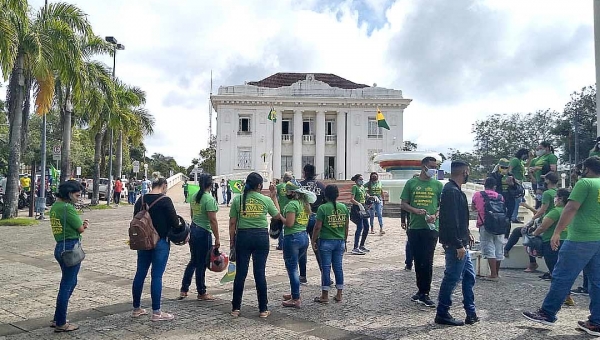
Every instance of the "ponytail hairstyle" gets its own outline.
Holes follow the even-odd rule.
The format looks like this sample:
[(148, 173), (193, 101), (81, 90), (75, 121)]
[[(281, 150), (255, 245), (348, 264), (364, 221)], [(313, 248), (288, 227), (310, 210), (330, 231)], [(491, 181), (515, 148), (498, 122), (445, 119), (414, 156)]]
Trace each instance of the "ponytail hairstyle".
[(554, 154), (554, 148), (551, 143), (547, 141), (544, 141), (540, 143), (541, 146), (545, 148), (547, 148), (551, 151), (550, 152)]
[(156, 177), (158, 178), (154, 178), (151, 185), (152, 189), (163, 186), (163, 185), (167, 184), (167, 180), (163, 177)]
[(324, 193), (325, 199), (329, 202), (333, 204), (334, 209), (334, 213), (337, 214), (338, 213), (336, 200), (339, 196), (339, 188), (334, 184), (330, 184), (329, 186), (328, 184), (324, 190)]
[(294, 192), (294, 199), (298, 200), (299, 202), (303, 204), (304, 212), (308, 215), (312, 214), (311, 213), (311, 206), (308, 202), (307, 197), (305, 194), (295, 191)]
[(351, 181), (355, 182), (363, 175), (359, 174), (354, 175), (351, 179)]
[(67, 201), (71, 203), (75, 203), (71, 200), (70, 194), (82, 191), (82, 187), (80, 183), (74, 180), (69, 180), (59, 185), (57, 194), (56, 196), (64, 201)]
[(251, 172), (247, 177), (244, 188), (242, 196), (242, 215), (245, 215), (247, 194), (251, 191), (258, 190), (262, 187), (263, 182), (263, 178), (260, 174), (256, 172)]
[(198, 178), (199, 188), (200, 186), (199, 191), (196, 195), (195, 201), (198, 205), (199, 204), (203, 195), (205, 194), (206, 190), (211, 188), (213, 184), (212, 176), (209, 174), (204, 173), (198, 176)]

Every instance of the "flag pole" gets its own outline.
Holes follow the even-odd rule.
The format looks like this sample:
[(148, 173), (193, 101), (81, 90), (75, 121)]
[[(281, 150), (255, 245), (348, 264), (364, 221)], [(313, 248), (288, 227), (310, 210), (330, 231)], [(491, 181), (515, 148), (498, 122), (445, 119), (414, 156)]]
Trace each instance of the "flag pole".
[[(270, 153), (271, 163), (271, 181), (274, 185), (275, 184), (274, 173), (274, 158), (275, 138), (275, 131), (276, 117), (276, 113), (275, 115), (275, 121), (273, 121), (271, 125), (272, 125), (272, 145)], [(274, 110), (273, 103), (271, 107), (272, 112)]]

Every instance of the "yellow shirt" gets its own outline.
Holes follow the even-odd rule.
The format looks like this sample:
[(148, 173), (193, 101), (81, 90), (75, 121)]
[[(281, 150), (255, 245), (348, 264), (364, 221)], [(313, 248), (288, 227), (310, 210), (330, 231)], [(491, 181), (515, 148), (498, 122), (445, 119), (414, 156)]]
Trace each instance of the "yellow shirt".
[(20, 180), (21, 186), (25, 191), (28, 191), (29, 190), (31, 181), (30, 178), (26, 177), (22, 177)]

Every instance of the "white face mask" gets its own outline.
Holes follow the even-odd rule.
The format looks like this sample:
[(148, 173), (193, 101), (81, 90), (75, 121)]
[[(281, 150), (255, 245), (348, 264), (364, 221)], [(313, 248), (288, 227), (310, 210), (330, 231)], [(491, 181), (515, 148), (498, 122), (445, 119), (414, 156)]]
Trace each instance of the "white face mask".
[(429, 169), (428, 167), (426, 172), (425, 172), (427, 177), (432, 178), (436, 177), (437, 176), (438, 170), (436, 169)]
[(544, 155), (546, 152), (546, 150), (542, 149), (536, 151), (536, 155), (539, 157)]

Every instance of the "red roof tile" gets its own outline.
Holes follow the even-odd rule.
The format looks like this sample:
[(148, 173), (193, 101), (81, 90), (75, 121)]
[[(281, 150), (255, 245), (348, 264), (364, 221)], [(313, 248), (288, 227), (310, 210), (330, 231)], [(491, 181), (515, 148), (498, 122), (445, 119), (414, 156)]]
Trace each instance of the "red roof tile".
[(344, 89), (358, 89), (368, 87), (368, 85), (358, 84), (333, 74), (319, 73), (277, 73), (262, 80), (253, 82), (248, 82), (248, 84), (260, 87), (273, 88), (277, 88), (291, 85), (301, 80), (306, 80), (307, 74), (313, 74), (315, 79), (316, 80), (324, 82), (333, 87)]

